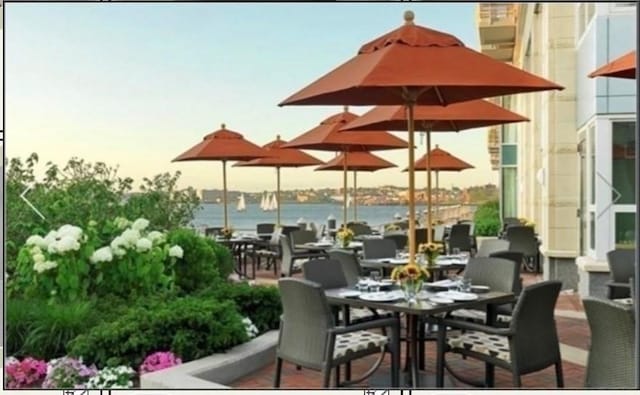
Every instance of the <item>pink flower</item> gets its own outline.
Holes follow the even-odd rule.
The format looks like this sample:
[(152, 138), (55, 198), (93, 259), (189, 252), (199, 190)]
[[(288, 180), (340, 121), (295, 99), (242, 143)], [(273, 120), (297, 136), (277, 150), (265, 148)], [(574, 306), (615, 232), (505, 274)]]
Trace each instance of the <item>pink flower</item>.
[(139, 369), (140, 375), (168, 368), (182, 363), (181, 359), (175, 356), (172, 352), (168, 351), (164, 352), (159, 351), (154, 353), (147, 356), (142, 364)]
[(27, 357), (20, 361), (14, 358), (10, 358), (5, 365), (5, 369), (7, 381), (7, 387), (12, 389), (27, 388), (42, 380), (45, 376), (47, 371), (47, 366), (46, 362), (29, 357)]

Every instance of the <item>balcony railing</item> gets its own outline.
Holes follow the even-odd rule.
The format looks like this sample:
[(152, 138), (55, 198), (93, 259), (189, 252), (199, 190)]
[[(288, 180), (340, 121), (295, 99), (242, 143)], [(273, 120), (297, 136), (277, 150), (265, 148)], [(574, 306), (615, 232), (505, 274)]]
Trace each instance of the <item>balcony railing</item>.
[(517, 4), (511, 3), (480, 3), (477, 8), (478, 26), (485, 26), (501, 24), (510, 25), (515, 25), (517, 12)]

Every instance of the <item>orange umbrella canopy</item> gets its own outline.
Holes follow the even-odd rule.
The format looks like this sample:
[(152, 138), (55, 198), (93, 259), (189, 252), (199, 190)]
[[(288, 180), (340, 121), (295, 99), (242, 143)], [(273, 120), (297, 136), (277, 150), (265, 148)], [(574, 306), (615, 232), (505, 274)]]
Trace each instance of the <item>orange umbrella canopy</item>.
[[(418, 126), (430, 131), (459, 131), (467, 129), (484, 127), (499, 124), (526, 121), (529, 119), (485, 100), (475, 100), (466, 102), (452, 104), (447, 106), (433, 105), (423, 105), (415, 107), (414, 118)], [(362, 130), (384, 130), (407, 131), (407, 121), (406, 110), (404, 106), (377, 106), (346, 125), (343, 130), (353, 131)]]
[[(474, 168), (472, 165), (460, 159), (446, 151), (441, 149), (436, 144), (436, 148), (432, 149), (429, 153), (421, 157), (414, 165), (415, 170), (420, 170), (427, 171), (427, 161), (430, 160), (429, 167), (432, 171), (462, 171), (462, 170)], [(404, 171), (404, 172), (408, 171), (408, 167), (402, 171)]]
[(278, 134), (277, 139), (261, 147), (269, 154), (269, 156), (255, 159), (249, 161), (236, 163), (233, 167), (248, 167), (252, 166), (259, 167), (297, 167), (317, 165), (322, 164), (322, 161), (300, 150), (292, 148), (282, 148), (287, 142), (281, 139)]
[(554, 83), (492, 58), (467, 47), (455, 36), (413, 24), (414, 15), (410, 11), (405, 13), (405, 24), (398, 28), (362, 46), (357, 55), (283, 101), (280, 105), (394, 105), (412, 102), (416, 104), (441, 105), (489, 97), (562, 88)]
[(624, 55), (597, 69), (589, 75), (590, 78), (599, 77), (597, 76), (615, 77), (629, 79), (636, 79), (636, 51), (634, 50)]
[[(396, 165), (377, 156), (365, 151), (360, 152), (353, 152), (346, 156), (346, 169), (354, 171), (368, 171), (372, 172), (383, 169), (397, 167)], [(344, 170), (345, 166), (345, 154), (340, 154), (330, 161), (323, 165), (315, 169), (315, 171), (319, 171)]]
[(260, 147), (244, 139), (242, 134), (226, 129), (225, 124), (221, 124), (221, 129), (206, 135), (202, 141), (183, 153), (173, 160), (174, 161), (210, 160), (227, 161), (245, 161), (268, 156), (268, 153)]
[(350, 152), (383, 150), (405, 148), (409, 145), (405, 141), (389, 133), (382, 133), (378, 131), (346, 132), (340, 131), (346, 124), (356, 119), (358, 116), (352, 113), (345, 107), (344, 111), (335, 115), (328, 117), (317, 126), (287, 143), (282, 147), (289, 148), (294, 148), (318, 150), (333, 151), (345, 151)]

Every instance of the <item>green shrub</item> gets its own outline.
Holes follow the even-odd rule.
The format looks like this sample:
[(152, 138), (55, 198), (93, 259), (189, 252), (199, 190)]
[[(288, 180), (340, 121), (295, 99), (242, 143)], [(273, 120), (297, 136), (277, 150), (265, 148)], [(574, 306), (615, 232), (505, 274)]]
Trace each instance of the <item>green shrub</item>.
[(242, 319), (231, 300), (223, 302), (210, 298), (185, 297), (164, 303), (151, 303), (145, 307), (134, 307), (115, 321), (101, 324), (71, 341), (68, 346), (70, 355), (83, 358), (87, 363), (94, 363), (99, 366), (127, 365), (137, 367), (149, 353), (170, 350), (181, 357), (185, 362), (223, 351), (249, 340)]
[(280, 295), (277, 287), (273, 286), (251, 286), (246, 283), (235, 284), (229, 283), (222, 283), (213, 286), (206, 290), (202, 291), (199, 295), (205, 297), (209, 297), (221, 300), (232, 300), (236, 305), (240, 313), (245, 317), (249, 317), (253, 323), (261, 333), (269, 330), (278, 328), (282, 309)]
[(212, 246), (205, 237), (197, 234), (194, 230), (182, 228), (171, 231), (168, 236), (169, 243), (180, 245), (184, 252), (183, 257), (177, 260), (174, 266), (175, 274), (175, 284), (184, 292), (188, 294), (198, 290), (209, 286), (220, 278), (218, 258)]
[(218, 269), (219, 274), (222, 279), (227, 279), (234, 269), (234, 259), (229, 248), (216, 242), (214, 239), (206, 238), (207, 241), (211, 247), (212, 247), (217, 259)]
[(67, 354), (66, 346), (68, 342), (85, 332), (98, 323), (100, 318), (94, 304), (90, 302), (75, 302), (63, 304), (48, 303), (42, 300), (32, 300), (8, 299), (7, 304), (7, 355), (16, 355), (29, 356), (46, 360), (61, 357)]
[(501, 228), (501, 223), (499, 211), (499, 201), (489, 201), (479, 206), (474, 215), (475, 231), (475, 235), (480, 236), (497, 236)]

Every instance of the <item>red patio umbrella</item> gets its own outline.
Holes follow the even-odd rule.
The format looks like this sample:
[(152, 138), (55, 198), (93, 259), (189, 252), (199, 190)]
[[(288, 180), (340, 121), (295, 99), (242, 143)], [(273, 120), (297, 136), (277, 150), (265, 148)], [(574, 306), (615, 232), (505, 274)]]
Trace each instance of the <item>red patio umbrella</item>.
[[(474, 100), (466, 102), (456, 103), (447, 106), (431, 105), (419, 105), (414, 108), (414, 122), (427, 132), (425, 170), (430, 166), (429, 161), (432, 157), (426, 154), (431, 151), (431, 132), (454, 131), (483, 127), (500, 124), (527, 121), (527, 118), (484, 100)], [(407, 130), (407, 114), (404, 106), (377, 106), (347, 125), (343, 130), (355, 131), (360, 130), (387, 130), (402, 131)], [(431, 172), (427, 170), (427, 228), (430, 229), (432, 225), (431, 196)], [(432, 232), (428, 231), (429, 238)]]
[(221, 161), (223, 173), (223, 194), (224, 216), (224, 226), (228, 228), (227, 196), (226, 161), (245, 161), (268, 156), (268, 153), (260, 147), (244, 139), (242, 134), (226, 129), (225, 124), (222, 124), (220, 129), (205, 136), (202, 141), (183, 153), (172, 161)]
[[(446, 151), (441, 149), (436, 144), (436, 147), (428, 153), (422, 156), (414, 165), (414, 169), (417, 171), (434, 171), (436, 180), (436, 190), (439, 190), (439, 172), (443, 171), (452, 172), (459, 172), (463, 170), (474, 168), (472, 165), (460, 159)], [(436, 193), (436, 198), (435, 207), (439, 207), (438, 196)], [(404, 172), (408, 171), (408, 168), (404, 168)], [(428, 188), (429, 198), (430, 196), (430, 188)], [(428, 221), (432, 220), (428, 217)], [(428, 209), (430, 212), (430, 205)]]
[[(378, 131), (370, 132), (365, 131), (359, 132), (342, 132), (339, 130), (359, 116), (349, 112), (346, 106), (343, 112), (337, 114), (329, 117), (320, 123), (320, 125), (297, 137), (284, 145), (284, 147), (341, 152), (346, 156), (351, 152), (384, 150), (406, 148), (407, 144), (405, 141), (391, 134)], [(347, 222), (347, 168), (343, 165), (343, 186), (344, 190), (343, 215), (345, 226)]]
[[(415, 218), (414, 182), (413, 161), (414, 131), (413, 114), (415, 104), (443, 105), (487, 97), (563, 88), (558, 85), (468, 48), (458, 39), (452, 35), (415, 25), (413, 12), (407, 11), (405, 15), (405, 25), (362, 46), (356, 56), (283, 101), (280, 105), (406, 105), (408, 114), (409, 150), (409, 206), (410, 218)], [(415, 234), (415, 221), (409, 221), (409, 232), (410, 262), (415, 264), (415, 244), (412, 239)]]
[(232, 166), (237, 167), (275, 167), (277, 176), (277, 192), (276, 196), (277, 202), (277, 224), (279, 227), (281, 223), (280, 184), (280, 169), (283, 167), (298, 167), (318, 165), (324, 162), (300, 150), (291, 148), (282, 148), (286, 141), (282, 140), (278, 134), (276, 139), (262, 147), (270, 156), (256, 159), (246, 162), (239, 162)]
[(393, 167), (397, 167), (396, 165), (370, 153), (370, 152), (363, 151), (350, 153), (347, 157), (344, 153), (337, 156), (333, 159), (325, 164), (315, 169), (315, 171), (335, 171), (337, 170), (344, 171), (345, 166), (348, 170), (353, 170), (353, 195), (354, 221), (357, 221), (357, 172), (360, 171), (372, 172)]
[(609, 77), (613, 77), (629, 79), (636, 79), (636, 52), (635, 50), (617, 58), (605, 65), (597, 69), (588, 75), (591, 78), (600, 76)]

